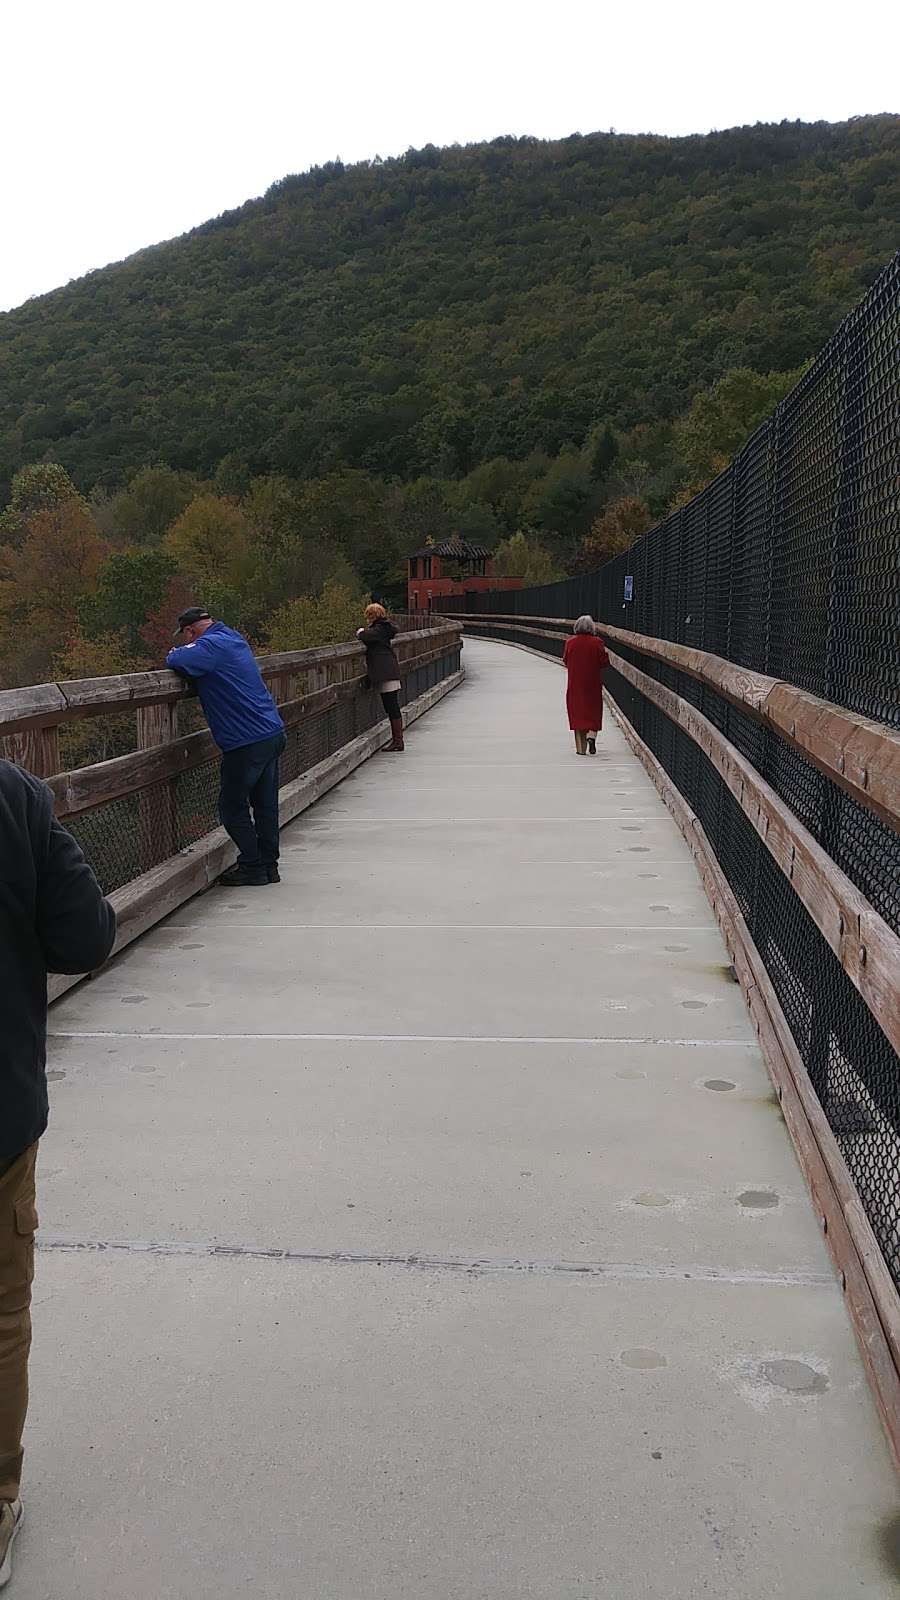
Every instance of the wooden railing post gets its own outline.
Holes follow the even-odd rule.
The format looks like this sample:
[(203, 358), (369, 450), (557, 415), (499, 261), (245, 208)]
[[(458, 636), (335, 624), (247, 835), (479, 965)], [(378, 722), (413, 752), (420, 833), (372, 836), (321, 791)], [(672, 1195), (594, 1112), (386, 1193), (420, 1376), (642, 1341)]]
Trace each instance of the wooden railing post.
[(60, 772), (60, 760), (58, 726), (53, 726), (31, 729), (8, 735), (0, 743), (3, 755), (8, 760), (39, 777), (47, 778)]
[[(145, 871), (175, 854), (177, 849), (176, 778), (171, 778), (139, 795), (139, 841), (141, 870)], [(174, 741), (177, 731), (177, 704), (159, 704), (139, 708), (136, 712), (137, 742), (138, 749), (146, 749)]]

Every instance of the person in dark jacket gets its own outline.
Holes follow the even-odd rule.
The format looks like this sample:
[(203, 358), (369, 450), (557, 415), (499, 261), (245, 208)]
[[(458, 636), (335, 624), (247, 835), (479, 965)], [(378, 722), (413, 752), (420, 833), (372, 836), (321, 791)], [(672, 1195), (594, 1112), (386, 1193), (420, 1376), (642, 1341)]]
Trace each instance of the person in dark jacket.
[(168, 653), (166, 665), (194, 683), (212, 734), (222, 753), (219, 801), (219, 818), (239, 850), (237, 864), (218, 878), (224, 887), (253, 887), (279, 882), (279, 759), (286, 742), (284, 724), (247, 641), (239, 633), (213, 618), (202, 607), (194, 606), (180, 614), (175, 636), (185, 641)]
[(370, 604), (365, 610), (366, 627), (357, 631), (357, 636), (366, 649), (366, 671), (370, 685), (380, 693), (383, 706), (390, 720), (392, 743), (384, 748), (389, 752), (402, 752), (404, 748), (403, 723), (399, 699), (401, 676), (399, 662), (391, 644), (397, 631), (388, 618), (384, 607), (379, 604)]
[(0, 759), (0, 1589), (10, 1578), (12, 1545), (23, 1519), (20, 1491), (23, 1434), (28, 1398), (28, 1359), (31, 1337), (30, 1310), (36, 1216), (35, 1168), (38, 1143), (49, 1121), (46, 1070), (47, 972), (82, 973), (101, 965), (110, 953), (115, 935), (115, 916), (74, 838), (54, 820), (52, 792), (39, 779)]

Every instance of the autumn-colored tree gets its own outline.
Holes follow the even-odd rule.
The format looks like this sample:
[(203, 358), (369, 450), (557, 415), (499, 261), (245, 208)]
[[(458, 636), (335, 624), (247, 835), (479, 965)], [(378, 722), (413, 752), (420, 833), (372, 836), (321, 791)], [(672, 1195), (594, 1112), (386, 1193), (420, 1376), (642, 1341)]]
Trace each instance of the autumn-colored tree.
[(52, 510), (63, 504), (74, 502), (87, 509), (86, 505), (65, 469), (57, 463), (32, 463), (20, 469), (13, 477), (9, 504), (0, 516), (0, 543), (20, 545), (27, 537), (30, 520), (35, 514)]
[(582, 542), (578, 562), (579, 570), (594, 570), (629, 548), (641, 534), (650, 527), (653, 518), (645, 501), (633, 496), (627, 496), (612, 502), (601, 515), (594, 520), (590, 532)]
[(71, 635), (53, 659), (53, 672), (56, 680), (81, 679), (114, 675), (140, 670), (149, 664), (144, 655), (136, 657), (124, 630), (111, 630), (90, 638), (78, 629)]
[(177, 574), (168, 581), (162, 600), (137, 631), (141, 643), (154, 664), (160, 665), (176, 641), (174, 637), (178, 615), (190, 606), (200, 604), (215, 618), (252, 636), (254, 630), (243, 627), (244, 605), (242, 596), (221, 583), (210, 581), (200, 589), (182, 574)]
[(53, 653), (60, 649), (75, 626), (79, 599), (91, 588), (108, 550), (98, 534), (83, 500), (76, 495), (49, 508), (33, 512), (27, 522), (20, 542), (0, 545), (0, 667), (3, 683), (9, 686), (48, 679)]
[(175, 628), (179, 614), (197, 601), (193, 584), (183, 575), (177, 574), (170, 578), (161, 601), (157, 607), (151, 611), (139, 629), (139, 637), (154, 665), (160, 665), (173, 645)]
[(202, 493), (194, 498), (165, 534), (164, 547), (183, 575), (202, 589), (216, 582), (238, 591), (252, 569), (251, 545), (249, 525), (241, 508), (232, 501), (210, 493)]
[(41, 627), (45, 620), (64, 633), (74, 627), (79, 598), (89, 590), (96, 580), (108, 552), (108, 547), (99, 535), (85, 503), (79, 496), (35, 512), (28, 519), (24, 538), (18, 547), (8, 546), (0, 557), (0, 611)]

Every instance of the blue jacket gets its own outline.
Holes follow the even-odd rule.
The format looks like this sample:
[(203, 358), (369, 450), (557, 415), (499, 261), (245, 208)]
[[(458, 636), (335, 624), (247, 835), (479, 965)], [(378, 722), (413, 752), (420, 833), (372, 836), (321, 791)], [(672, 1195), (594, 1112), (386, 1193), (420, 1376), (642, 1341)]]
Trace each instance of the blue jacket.
[(241, 635), (217, 620), (198, 640), (172, 649), (166, 659), (167, 666), (197, 681), (198, 694), (213, 737), (223, 752), (268, 739), (283, 731), (284, 725), (273, 699), (266, 687), (249, 645)]

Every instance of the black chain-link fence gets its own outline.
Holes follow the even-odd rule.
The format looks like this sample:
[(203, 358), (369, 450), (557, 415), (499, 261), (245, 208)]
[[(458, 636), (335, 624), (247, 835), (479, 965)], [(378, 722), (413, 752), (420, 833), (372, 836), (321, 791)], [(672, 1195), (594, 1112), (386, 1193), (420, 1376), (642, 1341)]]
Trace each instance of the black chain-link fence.
[[(469, 613), (521, 615), (521, 628), (479, 627), (477, 631), (560, 655), (563, 643), (530, 631), (526, 617), (574, 618), (583, 613), (619, 627), (693, 646), (789, 682), (878, 722), (900, 724), (900, 254), (886, 268), (794, 390), (717, 480), (602, 569), (550, 586), (466, 597)], [(707, 758), (690, 738), (619, 673), (609, 672), (607, 689), (698, 815), (740, 905), (895, 1280), (900, 1286), (900, 1060), (796, 894)], [(773, 731), (682, 672), (614, 643), (619, 655), (699, 708), (752, 763), (891, 927), (900, 933), (900, 835), (833, 784)]]
[[(107, 894), (120, 888), (181, 851), (186, 851), (218, 826), (219, 761), (217, 756), (176, 776), (67, 820), (65, 824), (78, 840)], [(340, 692), (337, 703), (288, 727), (286, 748), (280, 762), (280, 781), (284, 787), (382, 721), (385, 715), (379, 696), (372, 691)], [(436, 659), (412, 667), (402, 679), (401, 702), (405, 706), (460, 669), (460, 648), (448, 649)]]

